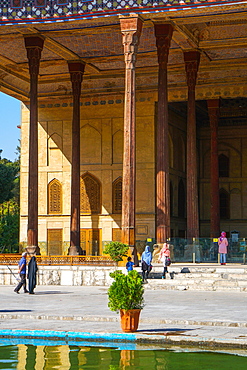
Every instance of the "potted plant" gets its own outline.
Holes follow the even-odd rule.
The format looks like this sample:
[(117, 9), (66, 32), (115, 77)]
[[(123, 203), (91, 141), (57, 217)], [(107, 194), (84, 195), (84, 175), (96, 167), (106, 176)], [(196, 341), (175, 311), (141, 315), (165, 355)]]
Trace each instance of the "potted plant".
[(111, 259), (115, 262), (123, 261), (123, 257), (126, 257), (129, 249), (129, 246), (123, 243), (115, 241), (112, 241), (105, 245), (103, 253), (106, 254), (110, 255)]
[(133, 332), (137, 331), (138, 326), (139, 322), (140, 311), (144, 306), (144, 290), (141, 277), (136, 270), (129, 271), (127, 275), (123, 274), (121, 271), (118, 270), (109, 274), (114, 280), (108, 290), (108, 299), (109, 297), (108, 307), (113, 311), (120, 312), (121, 324), (122, 330), (125, 332)]

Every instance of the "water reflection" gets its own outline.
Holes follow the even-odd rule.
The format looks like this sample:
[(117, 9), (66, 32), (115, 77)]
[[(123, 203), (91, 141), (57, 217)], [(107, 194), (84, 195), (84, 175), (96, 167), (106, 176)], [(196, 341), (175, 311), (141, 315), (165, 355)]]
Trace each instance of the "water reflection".
[(161, 350), (142, 350), (124, 349), (120, 350), (115, 348), (99, 347), (94, 346), (90, 347), (74, 345), (42, 345), (18, 344), (16, 345), (0, 345), (0, 370), (53, 370), (57, 369), (62, 370), (98, 370), (176, 370), (180, 369), (185, 370), (229, 370), (231, 369), (246, 370), (247, 366), (247, 351), (242, 350), (240, 356), (216, 352), (193, 352), (186, 350), (181, 351)]

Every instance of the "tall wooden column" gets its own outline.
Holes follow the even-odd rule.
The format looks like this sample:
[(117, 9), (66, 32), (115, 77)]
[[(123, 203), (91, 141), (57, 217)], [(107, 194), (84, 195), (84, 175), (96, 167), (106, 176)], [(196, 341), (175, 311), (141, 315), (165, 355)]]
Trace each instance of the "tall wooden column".
[(122, 241), (132, 247), (135, 245), (135, 221), (136, 177), (136, 163), (135, 148), (136, 144), (135, 133), (135, 67), (137, 50), (142, 28), (142, 19), (136, 15), (131, 16), (120, 17), (120, 23), (123, 40), (125, 60), (125, 94), (124, 117), (124, 144), (123, 167), (122, 205)]
[(184, 57), (187, 81), (188, 91), (188, 101), (187, 124), (187, 237), (190, 241), (193, 238), (199, 238), (199, 220), (198, 201), (197, 168), (196, 134), (196, 122), (195, 99), (195, 90), (197, 75), (200, 59), (200, 52), (196, 51), (191, 51), (189, 52), (184, 52)]
[(165, 243), (170, 236), (170, 192), (169, 169), (169, 151), (168, 128), (168, 101), (167, 78), (167, 67), (169, 50), (173, 31), (173, 27), (168, 24), (154, 24), (155, 29), (156, 43), (157, 48), (159, 69), (158, 78), (158, 110), (156, 134), (156, 239), (157, 243)]
[(211, 238), (217, 238), (220, 232), (220, 213), (219, 190), (219, 175), (218, 152), (218, 130), (219, 108), (219, 99), (213, 99), (207, 101), (208, 108), (208, 112), (210, 123), (211, 145), (211, 156), (210, 161), (211, 165), (210, 169), (211, 187), (210, 191), (211, 207), (210, 234)]
[(69, 71), (72, 85), (73, 103), (72, 133), (72, 152), (71, 175), (71, 220), (70, 241), (70, 245), (69, 254), (72, 255), (81, 254), (80, 239), (80, 104), (81, 88), (85, 65), (83, 62), (68, 62)]
[(27, 56), (29, 64), (30, 84), (30, 115), (29, 138), (29, 163), (28, 186), (28, 219), (27, 242), (28, 247), (38, 247), (38, 80), (40, 60), (44, 42), (43, 38), (39, 36), (24, 36), (26, 51), (27, 49)]

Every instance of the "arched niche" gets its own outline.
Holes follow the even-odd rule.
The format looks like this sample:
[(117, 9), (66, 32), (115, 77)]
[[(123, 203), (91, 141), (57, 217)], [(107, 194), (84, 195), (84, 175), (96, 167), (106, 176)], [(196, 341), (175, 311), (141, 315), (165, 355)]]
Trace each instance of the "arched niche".
[(101, 212), (101, 184), (99, 180), (94, 176), (88, 172), (81, 176), (80, 185), (80, 210), (82, 214), (100, 214)]
[(63, 142), (62, 137), (57, 133), (55, 132), (49, 136), (47, 140), (47, 164), (48, 166), (52, 166), (55, 165), (55, 166), (63, 164), (62, 163), (62, 156), (63, 146)]
[(230, 217), (230, 195), (225, 189), (221, 188), (219, 192), (220, 210), (220, 218), (223, 219), (229, 219)]
[(102, 138), (100, 132), (92, 126), (88, 124), (85, 125), (80, 128), (80, 163), (83, 164), (101, 164), (102, 160)]
[(115, 132), (112, 137), (112, 148), (113, 154), (112, 152), (113, 163), (116, 164), (123, 163), (123, 131), (121, 130), (119, 130)]
[(62, 214), (62, 184), (57, 179), (53, 179), (53, 180), (49, 182), (48, 187), (48, 214)]
[(112, 198), (113, 196), (112, 203), (112, 212), (115, 213), (121, 213), (122, 209), (122, 177), (119, 177), (113, 182), (112, 187)]

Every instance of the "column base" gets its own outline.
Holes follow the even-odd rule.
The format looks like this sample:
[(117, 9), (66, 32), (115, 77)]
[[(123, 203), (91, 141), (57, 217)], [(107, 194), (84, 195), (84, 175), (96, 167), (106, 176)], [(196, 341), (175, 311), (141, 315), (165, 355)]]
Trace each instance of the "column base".
[(25, 248), (27, 253), (28, 253), (28, 255), (32, 257), (33, 256), (42, 254), (40, 252), (40, 248), (37, 246), (28, 246)]
[(81, 247), (75, 246), (70, 246), (68, 250), (68, 255), (82, 255), (82, 251)]

